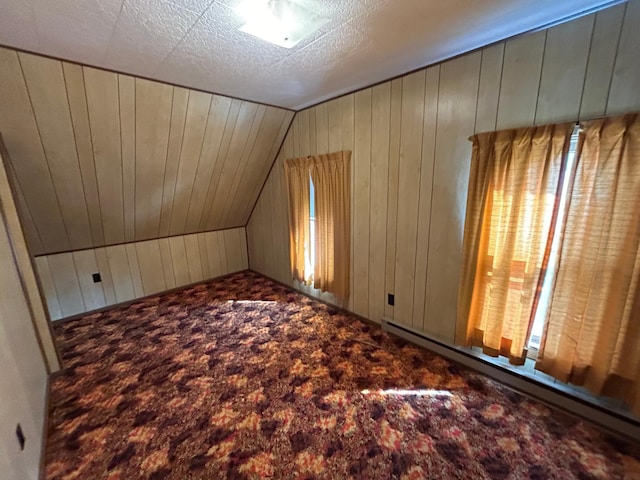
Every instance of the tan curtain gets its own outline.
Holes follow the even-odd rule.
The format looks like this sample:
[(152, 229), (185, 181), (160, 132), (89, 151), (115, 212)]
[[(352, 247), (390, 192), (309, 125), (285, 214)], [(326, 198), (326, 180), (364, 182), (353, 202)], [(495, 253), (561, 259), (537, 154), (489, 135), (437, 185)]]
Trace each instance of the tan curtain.
[(583, 385), (594, 393), (625, 399), (636, 414), (640, 414), (640, 123), (637, 114), (582, 123), (583, 135), (567, 216), (557, 278), (552, 297), (536, 368), (566, 382)]
[(310, 171), (311, 159), (306, 158), (290, 159), (286, 160), (284, 164), (289, 202), (290, 263), (292, 277), (301, 282), (308, 284), (310, 280), (312, 272), (308, 271), (308, 263), (307, 258), (309, 254), (310, 190), (309, 184), (310, 180)]
[(351, 152), (345, 151), (313, 157), (311, 165), (311, 175), (315, 191), (315, 248), (314, 287), (332, 293), (338, 297), (345, 299), (349, 294), (350, 254), (350, 164)]
[(478, 134), (471, 138), (473, 145), (463, 247), (463, 265), (459, 294), (456, 339), (459, 344), (482, 346), (484, 352), (492, 356), (507, 355), (512, 363), (523, 363), (526, 353), (525, 348), (533, 318), (551, 238), (553, 221), (556, 213), (563, 160), (569, 147), (573, 124), (560, 124)]

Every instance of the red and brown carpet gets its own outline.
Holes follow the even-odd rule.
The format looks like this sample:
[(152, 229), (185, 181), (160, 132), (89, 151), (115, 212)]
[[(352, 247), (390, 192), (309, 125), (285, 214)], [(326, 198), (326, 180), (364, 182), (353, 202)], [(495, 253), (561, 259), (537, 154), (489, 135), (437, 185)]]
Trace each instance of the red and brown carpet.
[(160, 295), (129, 306), (54, 325), (67, 370), (52, 382), (48, 441), (46, 455), (46, 478), (51, 480), (72, 479), (250, 479), (255, 478), (316, 479), (362, 478), (367, 479), (612, 479), (631, 478), (624, 471), (637, 463), (639, 448), (609, 437), (592, 426), (544, 406), (434, 354), (418, 348), (253, 273), (245, 272), (170, 294)]

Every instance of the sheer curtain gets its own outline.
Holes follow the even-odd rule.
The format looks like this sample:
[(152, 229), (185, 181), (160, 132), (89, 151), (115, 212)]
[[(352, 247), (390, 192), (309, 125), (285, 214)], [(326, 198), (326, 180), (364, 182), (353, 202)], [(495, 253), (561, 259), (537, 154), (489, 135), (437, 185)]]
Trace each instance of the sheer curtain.
[(315, 191), (315, 213), (316, 217), (315, 232), (315, 248), (314, 287), (324, 291), (328, 291), (340, 298), (346, 299), (349, 295), (350, 259), (350, 166), (351, 151), (343, 151), (334, 153), (312, 157), (311, 168), (311, 176)]
[(640, 415), (640, 123), (637, 114), (583, 122), (582, 145), (578, 153), (576, 170), (568, 209), (557, 277), (548, 312), (536, 368), (566, 382), (584, 386), (593, 392), (623, 399), (631, 406), (635, 414)]
[(459, 294), (456, 339), (458, 344), (482, 346), (484, 352), (492, 356), (505, 355), (515, 364), (522, 364), (526, 356), (526, 344), (541, 286), (557, 213), (557, 200), (562, 182), (564, 160), (569, 147), (573, 123), (552, 125), (478, 134), (471, 138), (473, 144), (463, 248), (463, 266)]
[(309, 244), (310, 238), (309, 234), (310, 218), (310, 174), (311, 158), (287, 159), (284, 164), (289, 204), (290, 261), (291, 274), (294, 279), (306, 284), (310, 283), (313, 272), (305, 266), (310, 263), (305, 260), (309, 254)]

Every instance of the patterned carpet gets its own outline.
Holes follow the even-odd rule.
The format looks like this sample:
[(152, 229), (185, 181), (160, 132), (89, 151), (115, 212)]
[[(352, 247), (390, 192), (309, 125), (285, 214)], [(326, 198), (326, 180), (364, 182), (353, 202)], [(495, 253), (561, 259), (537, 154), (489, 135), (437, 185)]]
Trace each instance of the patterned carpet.
[(418, 348), (257, 275), (245, 272), (170, 294), (156, 296), (129, 306), (54, 325), (67, 370), (52, 382), (49, 433), (46, 455), (46, 479), (73, 479), (250, 479), (254, 478), (317, 479), (361, 478), (366, 479), (630, 479), (624, 468), (635, 468), (639, 448), (604, 436), (596, 428), (543, 406), (441, 357)]

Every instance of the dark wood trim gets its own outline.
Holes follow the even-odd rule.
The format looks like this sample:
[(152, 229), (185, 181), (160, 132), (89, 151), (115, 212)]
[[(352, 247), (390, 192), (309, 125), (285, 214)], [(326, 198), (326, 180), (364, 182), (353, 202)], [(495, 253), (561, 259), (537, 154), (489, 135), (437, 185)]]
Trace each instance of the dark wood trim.
[(66, 317), (53, 321), (53, 323), (58, 324), (80, 319), (86, 316), (111, 310), (127, 307), (141, 301), (158, 296), (169, 294), (201, 284), (208, 283), (215, 280), (220, 280), (239, 273), (249, 271), (249, 269), (244, 269), (238, 271), (229, 273), (219, 276), (195, 282), (159, 292), (118, 303)]
[(259, 200), (265, 187), (271, 173), (283, 148), (285, 142), (287, 138), (292, 127), (294, 121), (297, 115), (297, 111), (292, 117), (288, 127), (276, 154), (267, 174), (263, 182), (263, 184), (256, 199), (249, 215), (245, 224), (245, 228), (247, 227), (250, 221)]
[(36, 51), (0, 43), (0, 48), (10, 49), (18, 52), (30, 54), (54, 60), (91, 68), (111, 73), (123, 75), (181, 88), (184, 88), (196, 91), (251, 103), (293, 112), (297, 112), (294, 109), (249, 99), (216, 92), (195, 87), (179, 84), (137, 74), (129, 73), (122, 71), (85, 63), (70, 59), (42, 53)]
[(56, 251), (49, 253), (45, 253), (33, 255), (34, 258), (69, 253), (91, 250), (102, 248), (125, 245), (149, 241), (173, 238), (176, 237), (209, 233), (218, 232), (240, 228), (245, 228), (245, 225), (238, 225), (238, 226), (220, 229), (207, 230), (195, 232), (180, 234), (163, 236), (125, 242), (112, 243), (77, 249), (70, 250)]

